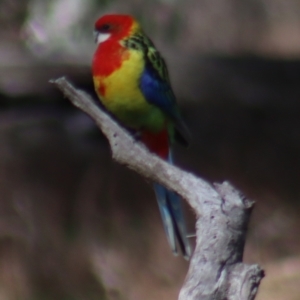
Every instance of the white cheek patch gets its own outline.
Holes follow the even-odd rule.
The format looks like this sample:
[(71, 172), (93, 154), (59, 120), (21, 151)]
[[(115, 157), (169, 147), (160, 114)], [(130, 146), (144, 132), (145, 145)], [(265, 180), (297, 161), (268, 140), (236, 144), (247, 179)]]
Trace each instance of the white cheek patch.
[(97, 44), (100, 44), (104, 42), (110, 38), (111, 34), (109, 33), (99, 33), (97, 37), (97, 41), (96, 39)]

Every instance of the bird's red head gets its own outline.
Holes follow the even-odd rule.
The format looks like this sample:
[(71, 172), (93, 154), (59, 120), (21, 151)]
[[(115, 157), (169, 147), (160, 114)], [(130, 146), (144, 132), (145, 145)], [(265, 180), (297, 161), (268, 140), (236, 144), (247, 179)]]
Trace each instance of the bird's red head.
[(123, 39), (123, 38), (128, 36), (140, 26), (133, 17), (129, 15), (105, 15), (96, 21), (95, 26), (95, 39), (98, 44), (100, 44), (104, 42), (112, 39), (117, 40)]

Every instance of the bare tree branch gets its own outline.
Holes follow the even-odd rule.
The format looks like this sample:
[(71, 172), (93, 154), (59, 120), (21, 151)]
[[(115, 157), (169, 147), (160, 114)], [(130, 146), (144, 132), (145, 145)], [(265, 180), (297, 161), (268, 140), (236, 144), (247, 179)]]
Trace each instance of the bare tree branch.
[(88, 94), (75, 89), (64, 77), (52, 81), (74, 105), (89, 115), (103, 132), (109, 141), (114, 159), (139, 173), (143, 176), (159, 183), (176, 192), (189, 202), (197, 215), (196, 232), (197, 237), (195, 250), (190, 263), (188, 274), (179, 296), (179, 300), (194, 300), (198, 299), (205, 300), (251, 300), (255, 298), (259, 284), (264, 275), (262, 269), (257, 265), (247, 265), (242, 262), (247, 226), (253, 205), (253, 202), (247, 200), (228, 183), (211, 185), (205, 181), (193, 175), (167, 163), (156, 156), (151, 154), (139, 143), (134, 140), (128, 132), (121, 127), (96, 105)]

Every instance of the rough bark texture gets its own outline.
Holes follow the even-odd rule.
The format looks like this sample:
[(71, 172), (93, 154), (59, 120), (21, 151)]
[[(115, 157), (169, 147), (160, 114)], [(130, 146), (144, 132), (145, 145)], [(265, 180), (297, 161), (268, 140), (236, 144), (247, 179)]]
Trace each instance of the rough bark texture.
[(114, 159), (139, 173), (143, 176), (160, 183), (175, 191), (188, 201), (197, 215), (196, 234), (196, 246), (185, 282), (180, 292), (179, 299), (184, 300), (206, 299), (225, 300), (250, 300), (255, 298), (260, 281), (264, 277), (263, 270), (257, 265), (247, 265), (242, 263), (243, 253), (248, 222), (254, 202), (247, 200), (227, 182), (212, 186), (205, 181), (189, 173), (170, 165), (147, 151), (141, 144), (137, 142), (122, 128), (95, 104), (88, 94), (75, 89), (64, 77), (52, 81), (74, 105), (89, 115), (97, 124), (109, 141)]

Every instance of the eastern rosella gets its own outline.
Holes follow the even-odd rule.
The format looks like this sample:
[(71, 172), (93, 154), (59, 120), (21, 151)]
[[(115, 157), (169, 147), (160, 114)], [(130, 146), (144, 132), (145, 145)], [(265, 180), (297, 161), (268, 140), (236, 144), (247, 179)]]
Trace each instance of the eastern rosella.
[[(168, 73), (165, 62), (150, 39), (144, 33), (138, 22), (132, 17), (128, 15), (105, 15), (95, 22), (95, 40), (98, 45), (93, 58), (92, 70), (94, 83), (96, 92), (105, 108), (114, 115), (119, 122), (129, 129), (133, 130), (140, 141), (144, 143), (149, 150), (172, 164), (172, 156), (170, 146), (175, 139), (187, 146), (187, 139), (188, 131), (180, 115), (170, 83)], [(191, 254), (191, 249), (187, 235), (180, 197), (159, 184), (155, 183), (154, 187), (164, 227), (168, 241), (174, 254), (178, 254), (177, 245), (181, 248), (184, 257), (188, 259)]]

